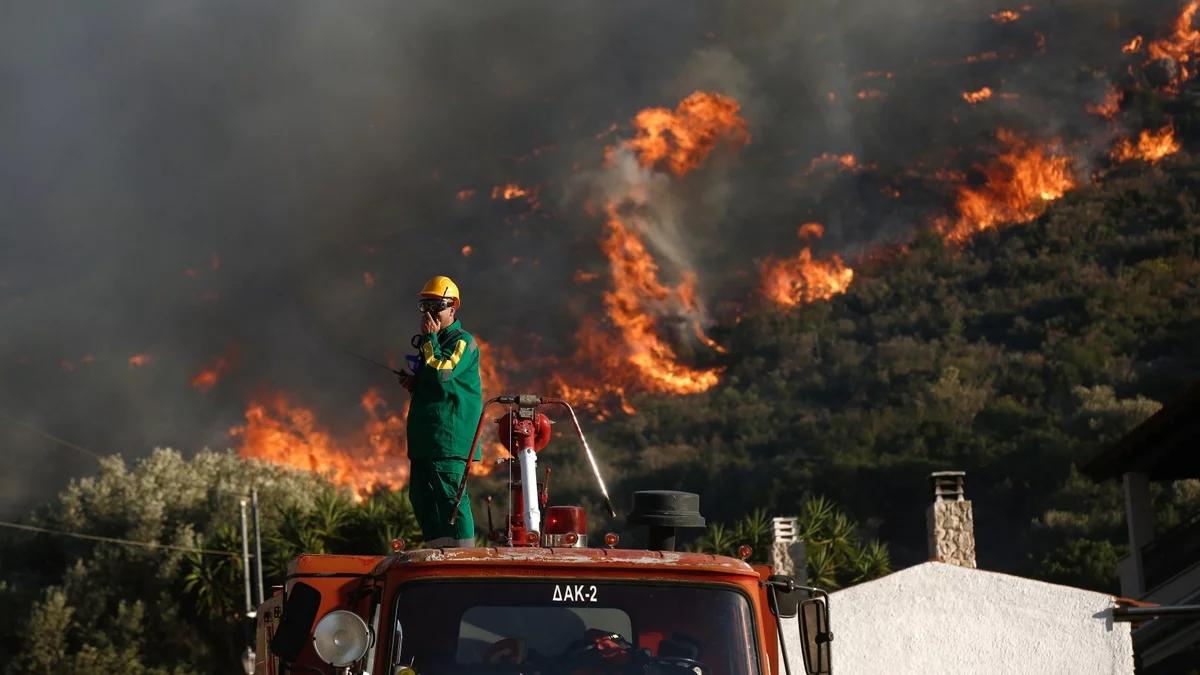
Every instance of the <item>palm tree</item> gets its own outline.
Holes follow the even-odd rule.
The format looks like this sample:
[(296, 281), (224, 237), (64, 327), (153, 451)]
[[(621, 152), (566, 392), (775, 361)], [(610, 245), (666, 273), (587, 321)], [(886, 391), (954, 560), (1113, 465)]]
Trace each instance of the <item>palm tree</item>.
[(721, 523), (714, 523), (708, 526), (706, 533), (695, 541), (692, 547), (694, 551), (724, 555), (728, 554), (734, 544), (734, 540), (729, 531)]
[[(856, 523), (838, 509), (833, 502), (823, 497), (812, 497), (802, 503), (798, 520), (798, 537), (806, 544), (806, 560), (809, 582), (820, 587), (833, 589), (879, 577), (890, 572), (890, 560), (887, 545), (874, 540), (866, 544), (860, 542)], [(745, 544), (753, 548), (752, 561), (764, 561), (772, 544), (772, 526), (765, 510), (757, 509), (727, 528), (718, 523), (709, 526), (707, 533), (693, 544), (693, 550), (728, 555), (733, 554), (736, 547)]]
[(184, 559), (184, 592), (190, 597), (198, 612), (211, 619), (227, 619), (238, 614), (238, 593), (242, 587), (242, 566), (237, 554), (240, 549), (239, 536), (234, 527), (228, 525), (218, 528), (206, 543), (206, 549), (230, 551), (230, 555), (226, 556), (189, 552)]

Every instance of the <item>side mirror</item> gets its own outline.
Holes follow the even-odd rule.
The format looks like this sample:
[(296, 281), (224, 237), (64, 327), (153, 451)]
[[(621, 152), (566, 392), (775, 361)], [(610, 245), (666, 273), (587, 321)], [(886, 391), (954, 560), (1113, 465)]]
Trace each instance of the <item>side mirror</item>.
[(768, 579), (768, 589), (767, 598), (769, 608), (773, 615), (780, 618), (791, 618), (796, 616), (801, 600), (806, 594), (803, 587), (797, 586), (791, 577), (784, 575), (771, 575)]
[(294, 661), (309, 641), (313, 623), (320, 605), (321, 595), (317, 589), (302, 582), (297, 582), (293, 586), (285, 601), (282, 617), (274, 635), (270, 642), (270, 651), (286, 662)]
[(808, 675), (829, 675), (831, 671), (831, 643), (833, 635), (829, 627), (828, 595), (821, 591), (817, 591), (818, 595), (802, 601), (799, 608), (799, 626), (805, 669)]

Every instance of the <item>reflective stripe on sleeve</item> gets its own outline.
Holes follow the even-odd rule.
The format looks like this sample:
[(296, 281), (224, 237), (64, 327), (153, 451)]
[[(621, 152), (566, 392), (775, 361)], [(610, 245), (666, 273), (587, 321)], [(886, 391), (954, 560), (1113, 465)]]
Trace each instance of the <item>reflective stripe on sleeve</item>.
[(453, 370), (459, 362), (465, 352), (467, 344), (466, 340), (459, 339), (452, 354), (445, 359), (438, 359), (434, 357), (433, 351), (431, 343), (427, 341), (422, 347), (422, 352), (427, 366), (440, 370)]

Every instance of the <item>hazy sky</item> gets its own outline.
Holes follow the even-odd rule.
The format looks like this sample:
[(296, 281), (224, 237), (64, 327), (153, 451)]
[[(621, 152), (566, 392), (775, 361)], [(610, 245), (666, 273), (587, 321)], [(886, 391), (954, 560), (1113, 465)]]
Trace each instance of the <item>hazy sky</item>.
[[(753, 138), (744, 149), (715, 156), (705, 170), (673, 185), (688, 250), (709, 303), (742, 302), (753, 291), (756, 259), (799, 251), (795, 226), (811, 219), (828, 225), (823, 249), (852, 255), (868, 242), (905, 235), (948, 204), (948, 191), (924, 179), (940, 166), (967, 167), (987, 156), (996, 126), (1080, 141), (1113, 133), (1082, 109), (1104, 93), (1126, 37), (1168, 24), (1173, 3), (1098, 3), (1036, 4), (1010, 24), (988, 18), (1005, 4), (925, 1), (620, 3), (277, 2), (116, 0), (60, 3), (17, 0), (0, 9), (0, 436), (0, 511), (20, 510), (94, 467), (94, 461), (12, 424), (16, 419), (100, 451), (141, 457), (154, 445), (223, 447), (253, 393), (281, 388), (321, 411), (333, 428), (359, 423), (358, 397), (368, 384), (392, 385), (339, 353), (346, 346), (379, 356), (403, 354), (414, 328), (413, 293), (430, 274), (452, 274), (464, 288), (463, 318), (471, 329), (496, 344), (571, 352), (570, 336), (582, 316), (597, 313), (605, 280), (575, 285), (576, 270), (604, 273), (600, 220), (585, 211), (590, 177), (641, 107), (673, 105), (697, 88), (738, 98)], [(825, 153), (853, 153), (872, 169), (856, 174), (808, 173), (813, 158)], [(189, 387), (189, 378), (220, 353), (236, 360), (230, 374), (207, 394)], [(539, 188), (539, 207), (490, 199), (492, 186), (510, 181)], [(959, 94), (986, 85), (1013, 96), (972, 107)], [(147, 365), (130, 366), (134, 354), (149, 354)], [(884, 191), (904, 184), (902, 200)]]

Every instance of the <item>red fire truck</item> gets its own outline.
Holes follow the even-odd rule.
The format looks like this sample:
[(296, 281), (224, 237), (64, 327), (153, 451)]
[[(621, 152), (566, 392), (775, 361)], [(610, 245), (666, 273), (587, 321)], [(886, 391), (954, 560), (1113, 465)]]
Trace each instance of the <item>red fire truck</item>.
[[(611, 514), (611, 503), (573, 409), (563, 400), (526, 395), (497, 397), (486, 403), (471, 451), (472, 456), (492, 405), (509, 407), (498, 420), (500, 437), (510, 450), (509, 508), (501, 528), (488, 528), (492, 547), (405, 551), (398, 540), (389, 556), (301, 555), (290, 564), (285, 586), (258, 609), (255, 672), (259, 675), (290, 673), (545, 675), (640, 674), (649, 675), (769, 675), (830, 673), (829, 595), (758, 566), (733, 557), (674, 551), (677, 529), (704, 526), (697, 494), (669, 491), (636, 492), (627, 523), (645, 527), (645, 549), (623, 549), (614, 533), (605, 534), (601, 546), (588, 547), (586, 516), (579, 506), (548, 506), (548, 495), (536, 480), (536, 457), (550, 439), (546, 407), (566, 410)], [(798, 648), (788, 657), (782, 621), (797, 616)]]

